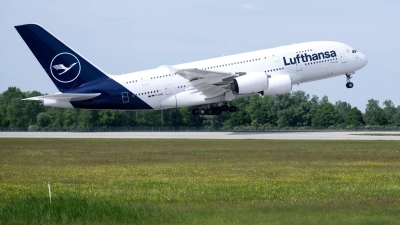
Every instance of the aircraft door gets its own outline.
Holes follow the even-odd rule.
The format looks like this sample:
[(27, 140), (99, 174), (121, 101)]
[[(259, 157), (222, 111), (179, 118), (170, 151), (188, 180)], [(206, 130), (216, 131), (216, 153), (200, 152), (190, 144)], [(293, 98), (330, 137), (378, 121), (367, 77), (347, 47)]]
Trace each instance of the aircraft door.
[(273, 52), (272, 54), (274, 62), (279, 62), (280, 58), (279, 60), (279, 54), (277, 52)]
[(121, 93), (122, 97), (122, 102), (124, 103), (128, 103), (129, 101), (129, 96), (128, 92), (123, 92)]
[(347, 61), (346, 57), (344, 53), (341, 53), (341, 60), (342, 64), (345, 63), (347, 63)]
[(141, 76), (141, 81), (143, 86), (148, 85), (147, 77), (144, 75)]
[(165, 85), (165, 94), (167, 95), (171, 95), (172, 94), (171, 85), (169, 84), (167, 85)]

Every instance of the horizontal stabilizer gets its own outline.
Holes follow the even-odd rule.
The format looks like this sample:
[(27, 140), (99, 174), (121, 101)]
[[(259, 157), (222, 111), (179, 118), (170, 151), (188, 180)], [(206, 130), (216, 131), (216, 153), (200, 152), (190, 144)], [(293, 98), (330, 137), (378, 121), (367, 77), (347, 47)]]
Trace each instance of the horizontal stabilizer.
[(39, 100), (44, 98), (49, 99), (51, 99), (63, 101), (81, 101), (91, 99), (101, 95), (101, 93), (93, 93), (89, 94), (77, 93), (63, 93), (59, 92), (61, 93), (57, 93), (49, 95), (39, 96), (23, 99), (24, 100)]

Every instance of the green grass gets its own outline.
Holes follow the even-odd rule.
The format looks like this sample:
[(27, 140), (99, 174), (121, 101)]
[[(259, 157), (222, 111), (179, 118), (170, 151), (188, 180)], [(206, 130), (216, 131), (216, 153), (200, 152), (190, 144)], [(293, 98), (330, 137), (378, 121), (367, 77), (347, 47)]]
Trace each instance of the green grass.
[[(116, 139), (0, 139), (0, 224), (229, 224), (400, 224), (400, 141), (291, 141), (269, 140), (156, 140)], [(53, 203), (49, 203), (47, 181), (51, 182)]]

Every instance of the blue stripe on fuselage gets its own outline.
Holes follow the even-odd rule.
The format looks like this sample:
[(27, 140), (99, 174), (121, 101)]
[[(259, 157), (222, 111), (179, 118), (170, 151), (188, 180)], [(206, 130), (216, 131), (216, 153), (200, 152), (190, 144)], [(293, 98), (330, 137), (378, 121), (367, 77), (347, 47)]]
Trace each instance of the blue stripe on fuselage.
[[(112, 109), (129, 110), (152, 109), (152, 107), (135, 95), (130, 91), (117, 82), (110, 78), (104, 80), (100, 80), (97, 82), (90, 82), (90, 84), (84, 84), (77, 88), (71, 89), (63, 93), (101, 93), (101, 95), (95, 98), (83, 101), (79, 101), (71, 102), (74, 108), (93, 109)], [(124, 99), (122, 93), (127, 93), (128, 99)]]

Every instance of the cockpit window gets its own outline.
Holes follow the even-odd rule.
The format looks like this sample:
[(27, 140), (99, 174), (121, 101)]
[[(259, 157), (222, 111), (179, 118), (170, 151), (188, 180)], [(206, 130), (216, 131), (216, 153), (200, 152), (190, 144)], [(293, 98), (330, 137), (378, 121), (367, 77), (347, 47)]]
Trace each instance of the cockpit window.
[(357, 53), (357, 50), (352, 50), (352, 53)]

